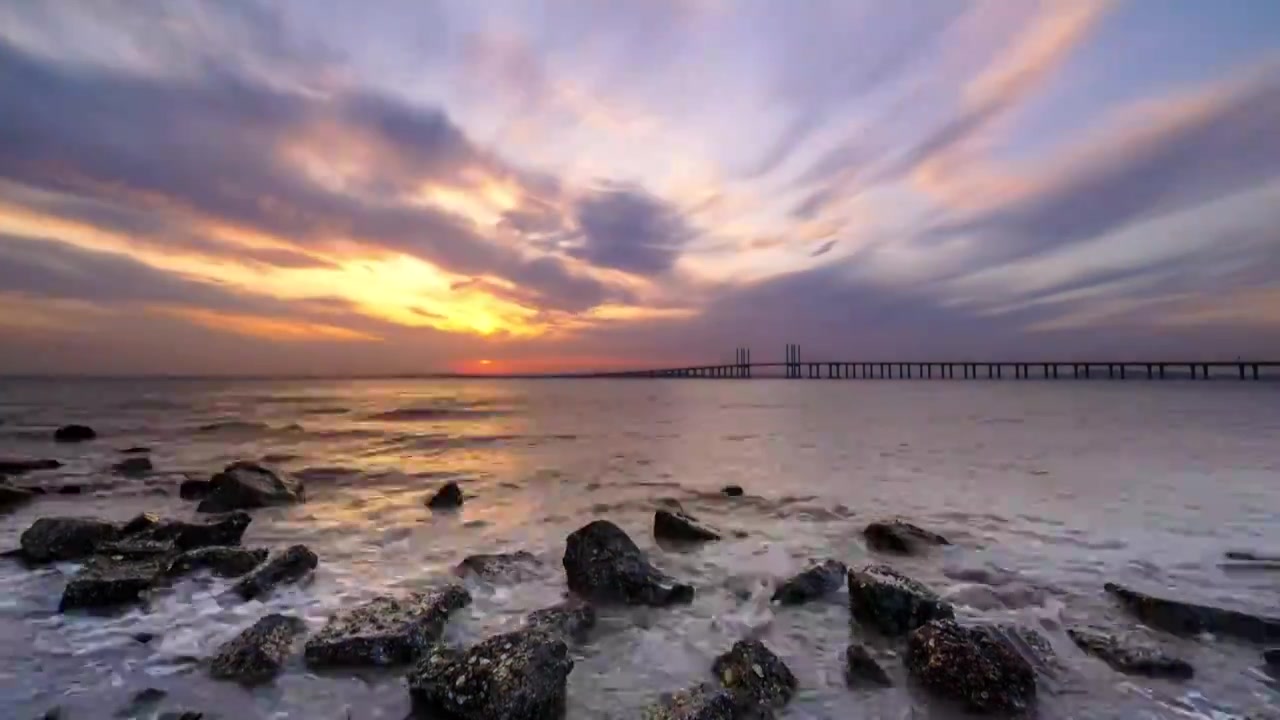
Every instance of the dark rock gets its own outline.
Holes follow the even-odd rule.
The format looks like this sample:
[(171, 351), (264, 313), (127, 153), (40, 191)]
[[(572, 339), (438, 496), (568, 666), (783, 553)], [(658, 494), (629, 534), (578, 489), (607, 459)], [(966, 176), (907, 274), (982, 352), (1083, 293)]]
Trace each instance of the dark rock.
[(56, 493), (62, 495), (77, 495), (82, 494), (83, 489), (80, 485), (74, 484), (65, 484), (67, 485), (62, 485), (56, 488)]
[(188, 550), (202, 547), (235, 545), (239, 543), (252, 518), (247, 512), (237, 511), (208, 522), (192, 522), (168, 520), (161, 522), (149, 530), (137, 536), (138, 538), (173, 542), (179, 550)]
[(25, 558), (33, 562), (45, 562), (74, 560), (90, 556), (100, 544), (116, 539), (120, 532), (113, 523), (90, 518), (74, 517), (50, 517), (37, 519), (21, 536), (20, 543)]
[(773, 593), (772, 601), (785, 605), (802, 604), (836, 591), (846, 582), (847, 569), (844, 564), (833, 559), (828, 559), (819, 563), (813, 564), (805, 570), (781, 584)]
[(71, 609), (112, 606), (137, 601), (145, 591), (157, 584), (161, 578), (164, 560), (156, 558), (118, 560), (104, 556), (95, 556), (66, 584), (58, 611), (63, 612)]
[(905, 662), (910, 673), (928, 689), (939, 696), (960, 702), (969, 711), (977, 713), (1023, 713), (1031, 707), (1036, 698), (1036, 676), (1034, 670), (1022, 657), (981, 629), (960, 626), (951, 620), (935, 620), (913, 631), (909, 637)]
[(738, 717), (738, 711), (734, 701), (734, 696), (727, 690), (706, 684), (701, 684), (672, 694), (656, 704), (645, 709), (641, 715), (642, 720), (733, 720)]
[(584, 597), (605, 602), (659, 606), (692, 601), (694, 590), (690, 585), (678, 583), (651, 565), (644, 554), (623, 530), (609, 521), (596, 520), (570, 534), (567, 539), (563, 563), (569, 588)]
[(87, 426), (74, 424), (62, 426), (56, 430), (54, 436), (55, 441), (60, 442), (81, 442), (95, 439), (97, 435), (93, 429)]
[(785, 663), (762, 643), (756, 640), (740, 640), (727, 652), (716, 658), (713, 664), (713, 672), (726, 689), (730, 692), (739, 711), (757, 713), (767, 717), (768, 713), (759, 713), (764, 709), (777, 709), (782, 707), (790, 700), (796, 689), (797, 681)]
[[(155, 720), (206, 720), (206, 714), (196, 711), (188, 711), (180, 710), (178, 711), (172, 711), (161, 713)], [(208, 720), (212, 720), (213, 716), (209, 716)]]
[(854, 643), (849, 645), (846, 651), (845, 675), (847, 684), (851, 687), (866, 685), (873, 685), (885, 687), (891, 686), (892, 682), (888, 675), (866, 648), (859, 644)]
[(164, 556), (170, 556), (176, 553), (177, 549), (172, 541), (164, 541), (127, 538), (120, 540), (108, 542), (99, 545), (96, 552), (102, 555), (116, 559), (141, 559)]
[(238, 577), (251, 571), (263, 563), (268, 558), (268, 551), (264, 548), (253, 549), (237, 547), (211, 546), (185, 551), (172, 560), (166, 569), (166, 575), (177, 576), (208, 568), (216, 576), (225, 578)]
[(147, 454), (151, 452), (150, 447), (138, 446), (131, 447), (125, 448), (118, 451), (122, 454)]
[(35, 497), (35, 494), (29, 490), (18, 488), (0, 481), (0, 509), (13, 507), (26, 502)]
[(222, 472), (215, 475), (210, 482), (210, 492), (197, 507), (198, 512), (218, 513), (241, 509), (248, 509), (298, 503), (305, 499), (303, 486), (301, 482), (253, 462), (240, 461), (227, 466)]
[(272, 556), (263, 564), (250, 574), (234, 585), (234, 591), (247, 601), (266, 594), (279, 584), (296, 582), (316, 568), (319, 559), (307, 546), (298, 544), (290, 547), (283, 551)]
[(131, 457), (116, 463), (112, 466), (113, 471), (120, 475), (129, 476), (140, 476), (150, 472), (154, 469), (152, 462), (148, 457)]
[(1105, 586), (1106, 591), (1117, 597), (1124, 606), (1145, 624), (1176, 634), (1191, 635), (1207, 632), (1233, 637), (1259, 643), (1280, 641), (1280, 618), (1264, 617), (1244, 612), (1155, 597), (1108, 582)]
[(740, 497), (744, 495), (744, 491), (743, 488), (737, 485), (729, 485), (722, 488), (721, 493), (728, 497)]
[(48, 459), (0, 458), (0, 474), (18, 475), (33, 471), (57, 469), (63, 465), (58, 460)]
[(155, 705), (161, 702), (169, 694), (165, 691), (157, 688), (147, 688), (134, 694), (129, 704), (114, 714), (114, 718), (130, 718), (149, 717)]
[(1052, 678), (1058, 675), (1064, 670), (1051, 643), (1043, 634), (1029, 627), (1007, 623), (997, 623), (988, 625), (982, 625), (978, 629), (987, 632), (992, 638), (1001, 643), (1028, 662), (1036, 672)]
[(712, 541), (722, 539), (719, 532), (689, 515), (677, 510), (659, 509), (655, 512), (653, 530), (655, 538), (676, 541)]
[(464, 497), (460, 487), (456, 482), (450, 481), (441, 488), (425, 503), (433, 509), (452, 509), (460, 507), (464, 501)]
[(478, 554), (466, 557), (456, 568), (458, 574), (473, 574), (486, 579), (505, 579), (514, 580), (528, 578), (535, 574), (533, 569), (541, 564), (531, 552), (517, 551), (512, 553)]
[(306, 642), (305, 657), (307, 664), (314, 667), (333, 666), (380, 666), (408, 663), (424, 654), (439, 640), (450, 614), (468, 605), (471, 600), (470, 594), (460, 585), (451, 585), (430, 593), (413, 594), (403, 599), (381, 596), (361, 606), (335, 614), (321, 630)]
[(1077, 646), (1086, 653), (1102, 660), (1115, 670), (1125, 674), (1159, 678), (1188, 679), (1194, 676), (1194, 668), (1184, 660), (1171, 656), (1156, 648), (1149, 645), (1123, 641), (1112, 635), (1083, 628), (1068, 628), (1067, 634)]
[(305, 623), (299, 618), (278, 614), (270, 614), (262, 618), (231, 640), (219, 647), (210, 665), (210, 673), (214, 678), (234, 680), (245, 684), (269, 681), (278, 674), (289, 655), (296, 639), (306, 631)]
[(62, 720), (65, 716), (61, 708), (62, 707), (54, 707), (45, 712), (41, 717), (40, 720)]
[(438, 646), (429, 652), (413, 667), (408, 676), (409, 691), (416, 708), (438, 712), (448, 717), (464, 720), (550, 720), (561, 716), (565, 703), (567, 679), (574, 666), (564, 641), (553, 635), (533, 629), (523, 629), (492, 637), (464, 651)]
[(154, 640), (157, 636), (156, 634), (149, 632), (138, 632), (131, 635), (132, 639), (141, 644), (148, 644)]
[(188, 500), (201, 500), (207, 497), (212, 491), (212, 484), (210, 481), (194, 479), (187, 479), (179, 484), (179, 495), (181, 499)]
[(567, 641), (584, 639), (596, 622), (596, 612), (590, 604), (577, 600), (568, 600), (552, 606), (534, 611), (526, 618), (526, 627), (553, 634)]
[(851, 612), (858, 621), (888, 636), (900, 636), (934, 619), (948, 619), (955, 616), (951, 605), (942, 600), (929, 588), (885, 565), (869, 565), (858, 571), (851, 571), (848, 576), (848, 588)]
[(864, 530), (864, 535), (870, 548), (882, 552), (907, 555), (919, 554), (929, 547), (950, 544), (943, 536), (925, 530), (915, 525), (898, 520), (871, 523)]
[(122, 526), (120, 530), (120, 534), (125, 537), (132, 536), (152, 530), (159, 526), (161, 522), (161, 518), (157, 515), (153, 513), (140, 513)]
[(1280, 668), (1280, 648), (1271, 648), (1273, 649), (1268, 649), (1263, 652), (1263, 658), (1265, 663), (1272, 668)]

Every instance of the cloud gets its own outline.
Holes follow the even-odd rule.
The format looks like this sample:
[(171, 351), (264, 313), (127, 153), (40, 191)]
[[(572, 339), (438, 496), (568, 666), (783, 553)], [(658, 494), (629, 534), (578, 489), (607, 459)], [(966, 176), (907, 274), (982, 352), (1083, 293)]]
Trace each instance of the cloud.
[(635, 187), (619, 186), (598, 190), (579, 199), (576, 206), (577, 220), (582, 232), (583, 245), (574, 251), (574, 255), (594, 265), (616, 269), (639, 275), (656, 275), (668, 271), (693, 233), (675, 208)]

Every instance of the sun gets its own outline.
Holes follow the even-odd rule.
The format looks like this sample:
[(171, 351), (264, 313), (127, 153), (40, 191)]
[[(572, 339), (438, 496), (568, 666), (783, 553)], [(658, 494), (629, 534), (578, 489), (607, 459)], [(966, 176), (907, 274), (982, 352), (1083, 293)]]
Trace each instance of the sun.
[(488, 359), (482, 359), (478, 361), (479, 365), (484, 366), (489, 366), (493, 364), (493, 361)]

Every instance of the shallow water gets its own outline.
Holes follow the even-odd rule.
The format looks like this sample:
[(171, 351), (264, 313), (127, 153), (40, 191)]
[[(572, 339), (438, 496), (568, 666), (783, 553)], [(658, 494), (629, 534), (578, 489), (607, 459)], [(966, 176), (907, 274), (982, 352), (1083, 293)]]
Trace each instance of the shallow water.
[[(962, 616), (976, 621), (1017, 621), (1039, 629), (1054, 642), (1062, 668), (1041, 687), (1041, 718), (1280, 718), (1280, 686), (1260, 667), (1260, 648), (1226, 639), (1150, 636), (1196, 665), (1197, 678), (1184, 683), (1126, 677), (1085, 656), (1068, 641), (1062, 628), (1081, 622), (1126, 631), (1136, 624), (1102, 593), (1103, 582), (1116, 581), (1161, 594), (1276, 614), (1280, 574), (1222, 568), (1223, 552), (1236, 549), (1280, 551), (1280, 386), (1266, 383), (695, 381), (0, 381), (0, 456), (57, 457), (66, 467), (22, 477), (20, 484), (83, 484), (85, 495), (48, 495), (0, 518), (0, 548), (16, 546), (19, 533), (40, 515), (81, 514), (123, 519), (143, 510), (190, 518), (194, 507), (176, 497), (182, 473), (203, 477), (236, 459), (266, 459), (306, 479), (307, 504), (256, 512), (243, 543), (276, 547), (303, 541), (322, 558), (312, 581), (245, 604), (224, 598), (229, 581), (196, 576), (154, 593), (146, 605), (105, 616), (57, 614), (58, 596), (74, 564), (31, 570), (0, 560), (0, 703), (6, 717), (26, 718), (60, 705), (68, 718), (108, 718), (141, 688), (160, 688), (168, 697), (127, 717), (183, 707), (235, 718), (404, 718), (410, 703), (398, 671), (310, 673), (297, 657), (275, 684), (250, 690), (210, 680), (199, 665), (217, 646), (269, 611), (296, 613), (317, 631), (330, 613), (380, 594), (401, 593), (456, 580), (450, 569), (467, 554), (526, 549), (544, 561), (535, 579), (510, 585), (467, 579), (475, 601), (451, 621), (446, 639), (462, 645), (518, 624), (525, 613), (562, 598), (564, 537), (596, 516), (612, 519), (628, 531), (662, 569), (697, 586), (693, 605), (663, 609), (606, 609), (588, 642), (576, 649), (567, 718), (631, 718), (662, 693), (709, 679), (711, 659), (745, 634), (760, 637), (791, 666), (802, 688), (783, 718), (950, 718), (955, 712), (912, 686), (894, 655), (900, 649), (851, 627), (845, 593), (807, 607), (774, 609), (767, 602), (775, 583), (813, 558), (834, 557), (854, 566), (880, 558), (867, 550), (859, 531), (870, 520), (899, 515), (946, 535), (955, 545), (926, 557), (888, 561), (957, 601)], [(727, 539), (692, 550), (658, 547), (651, 533), (653, 507), (666, 497), (726, 532)], [(848, 690), (840, 662), (851, 635), (876, 647), (897, 684), (888, 690)], [(157, 471), (140, 480), (111, 476), (120, 448), (149, 445)], [(449, 478), (473, 495), (458, 513), (431, 513), (422, 500)], [(93, 425), (101, 437), (84, 445), (54, 445), (52, 428), (70, 421)], [(746, 498), (722, 498), (717, 489), (731, 482), (747, 488)], [(132, 639), (140, 631), (157, 635), (148, 645)]]

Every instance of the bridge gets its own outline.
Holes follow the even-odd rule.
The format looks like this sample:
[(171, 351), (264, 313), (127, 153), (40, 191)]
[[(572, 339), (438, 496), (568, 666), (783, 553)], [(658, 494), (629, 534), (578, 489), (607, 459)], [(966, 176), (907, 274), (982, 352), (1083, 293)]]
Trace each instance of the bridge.
[(1280, 361), (1239, 360), (1223, 361), (1186, 360), (1116, 361), (1081, 359), (1066, 361), (980, 361), (966, 360), (893, 362), (856, 360), (804, 360), (799, 344), (787, 344), (782, 362), (752, 362), (750, 348), (735, 348), (734, 362), (682, 367), (659, 368), (576, 374), (572, 377), (645, 378), (691, 378), (744, 379), (762, 377), (781, 377), (791, 379), (887, 379), (922, 380), (960, 379), (970, 380), (1027, 379), (1049, 380), (1064, 379), (1143, 379), (1147, 380), (1233, 378), (1241, 380), (1262, 380), (1274, 376), (1280, 379)]

